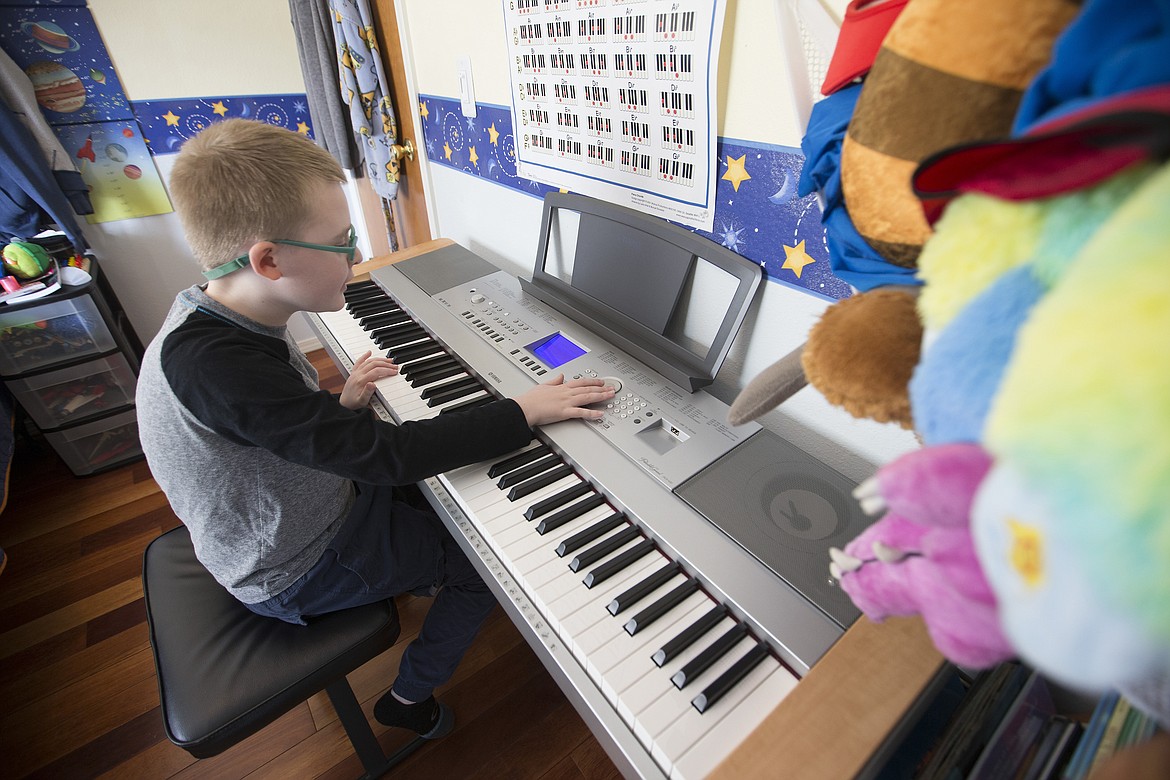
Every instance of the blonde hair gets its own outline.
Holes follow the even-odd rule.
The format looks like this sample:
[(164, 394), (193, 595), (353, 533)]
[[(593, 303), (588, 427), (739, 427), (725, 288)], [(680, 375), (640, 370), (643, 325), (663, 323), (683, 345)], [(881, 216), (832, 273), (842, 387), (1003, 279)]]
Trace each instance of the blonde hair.
[(319, 184), (345, 181), (342, 169), (332, 156), (310, 139), (280, 127), (246, 119), (230, 119), (210, 125), (182, 146), (171, 173), (169, 189), (189, 244), (203, 270), (209, 270), (238, 257), (244, 247), (255, 241), (292, 237), (313, 211)]

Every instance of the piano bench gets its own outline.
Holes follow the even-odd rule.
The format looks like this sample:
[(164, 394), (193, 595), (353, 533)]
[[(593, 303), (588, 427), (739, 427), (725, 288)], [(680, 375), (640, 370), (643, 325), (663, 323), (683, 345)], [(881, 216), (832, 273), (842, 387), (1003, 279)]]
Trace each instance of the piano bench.
[(426, 741), (418, 737), (387, 758), (382, 750), (345, 675), (395, 644), (400, 631), (396, 607), (391, 600), (326, 615), (303, 627), (253, 613), (220, 586), (196, 558), (187, 528), (181, 525), (150, 542), (144, 554), (143, 587), (165, 730), (170, 740), (198, 759), (217, 755), (250, 736), (323, 689), (327, 692), (369, 778), (379, 777)]

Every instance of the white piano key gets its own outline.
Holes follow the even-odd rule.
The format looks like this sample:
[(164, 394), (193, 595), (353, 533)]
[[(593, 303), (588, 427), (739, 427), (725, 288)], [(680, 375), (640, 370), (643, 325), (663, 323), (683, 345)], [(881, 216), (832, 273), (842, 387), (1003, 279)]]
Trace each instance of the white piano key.
[[(574, 587), (552, 599), (547, 600), (547, 609), (546, 616), (560, 625), (571, 615), (581, 610), (595, 608), (603, 610), (614, 592), (614, 586), (619, 588), (637, 578), (648, 574), (656, 564), (654, 556), (648, 555), (637, 561), (621, 573), (597, 588), (591, 589), (585, 587), (582, 573), (569, 572), (570, 577), (574, 583)], [(567, 641), (571, 641), (571, 635), (565, 637)]]
[(535, 567), (547, 562), (558, 561), (568, 570), (569, 558), (556, 555), (556, 548), (564, 539), (581, 530), (610, 516), (613, 512), (607, 507), (599, 507), (583, 514), (569, 523), (543, 535), (536, 532), (534, 522), (521, 519), (524, 525), (516, 527), (524, 530), (510, 530), (499, 534), (502, 548), (510, 558), (516, 562), (516, 569), (521, 572), (530, 571)]
[(680, 691), (670, 684), (669, 689), (635, 714), (634, 728), (635, 734), (647, 748), (651, 748), (656, 735), (663, 732), (689, 709), (693, 709), (691, 701), (705, 686), (718, 677), (755, 644), (755, 640), (749, 637), (744, 637), (710, 667), (695, 679), (695, 682)]
[[(562, 557), (556, 556), (555, 551), (550, 556), (541, 556), (538, 549), (534, 555), (527, 555), (519, 560), (514, 559), (513, 571), (524, 579), (527, 584), (534, 588), (539, 588), (553, 579), (567, 575), (571, 576), (575, 574), (583, 576), (584, 572), (573, 572), (569, 567), (569, 556)], [(611, 538), (629, 527), (628, 523), (621, 527), (612, 529), (596, 539), (598, 543)], [(512, 553), (511, 549), (504, 547), (505, 554)], [(544, 560), (534, 567), (532, 563)]]
[(517, 511), (522, 515), (524, 510), (533, 502), (541, 499), (580, 482), (581, 478), (574, 473), (564, 477), (527, 495), (515, 500), (508, 499), (508, 491), (496, 488), (497, 494), (485, 494), (478, 499), (480, 508), (486, 517), (498, 515), (500, 511)]
[[(617, 636), (614, 629), (627, 639), (633, 639), (620, 628), (626, 616), (614, 617), (604, 606), (600, 611), (592, 609), (580, 610), (566, 617), (564, 623), (566, 630), (578, 637), (582, 637), (587, 633), (600, 633), (608, 635), (609, 639), (604, 639), (595, 653), (604, 651), (609, 640)], [(619, 588), (605, 588), (608, 582), (600, 586), (611, 593), (611, 598), (639, 581), (635, 580)], [(650, 576), (661, 567), (650, 568), (646, 576)], [(591, 654), (590, 663), (594, 662)], [(686, 580), (680, 576), (680, 581)], [(663, 592), (669, 592), (670, 588)]]
[(753, 690), (713, 728), (675, 760), (670, 774), (671, 780), (699, 780), (709, 775), (775, 708), (795, 687), (797, 679), (784, 668), (777, 670)]
[[(651, 654), (656, 647), (671, 636), (683, 630), (710, 609), (714, 602), (703, 593), (695, 593), (676, 608), (662, 617), (649, 628), (625, 640), (615, 639), (608, 647), (621, 648), (621, 653), (615, 652), (602, 662), (609, 664), (603, 668), (598, 665), (590, 664), (591, 674), (595, 671), (600, 675), (600, 685), (603, 693), (614, 706), (618, 705), (619, 697), (615, 684), (620, 685), (632, 677), (663, 673), (651, 660)], [(619, 659), (612, 656), (625, 654)]]
[(676, 690), (670, 681), (670, 677), (720, 635), (734, 626), (736, 622), (729, 617), (723, 619), (702, 637), (673, 659), (660, 668), (660, 674), (654, 675), (642, 674), (640, 669), (633, 667), (619, 667), (607, 676), (617, 694), (619, 713), (627, 723), (633, 725), (636, 714), (666, 692)]
[[(552, 580), (533, 590), (543, 602), (549, 602), (577, 588), (586, 589), (582, 581), (587, 572), (583, 571), (575, 572), (569, 571), (566, 567), (566, 576)], [(632, 547), (638, 541), (632, 541), (606, 556), (594, 565), (599, 565)], [(624, 578), (628, 576), (627, 569), (622, 572), (620, 576)], [(642, 563), (641, 559), (636, 563)]]
[[(610, 614), (607, 608), (604, 613), (605, 621), (597, 620), (584, 626), (580, 630), (603, 631), (606, 636), (601, 646), (590, 655), (589, 664), (592, 676), (599, 677), (602, 669), (607, 668), (609, 659), (614, 655), (623, 658), (629, 654), (629, 648), (635, 645), (634, 638), (624, 630), (624, 625), (631, 615), (625, 612), (615, 616)], [(649, 605), (686, 582), (688, 577), (679, 572), (665, 584), (654, 590), (638, 603), (639, 606)], [(684, 599), (673, 611), (684, 605), (688, 599)], [(667, 619), (665, 615), (656, 622)]]

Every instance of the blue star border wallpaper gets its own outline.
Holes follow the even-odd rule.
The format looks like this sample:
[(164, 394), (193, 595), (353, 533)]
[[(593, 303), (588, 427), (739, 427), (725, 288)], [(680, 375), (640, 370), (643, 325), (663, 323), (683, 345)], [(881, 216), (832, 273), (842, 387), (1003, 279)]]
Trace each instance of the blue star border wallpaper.
[[(714, 232), (693, 231), (761, 265), (768, 280), (830, 301), (850, 297), (851, 287), (831, 273), (825, 233), (815, 195), (797, 197), (797, 184), (804, 158), (799, 149), (719, 137), (717, 144), (719, 167)], [(464, 117), (459, 100), (432, 95), (419, 95), (419, 108), (424, 137), (422, 147), (431, 162), (491, 181), (540, 199), (554, 188), (517, 176), (515, 143), (509, 107), (477, 102), (477, 117)]]

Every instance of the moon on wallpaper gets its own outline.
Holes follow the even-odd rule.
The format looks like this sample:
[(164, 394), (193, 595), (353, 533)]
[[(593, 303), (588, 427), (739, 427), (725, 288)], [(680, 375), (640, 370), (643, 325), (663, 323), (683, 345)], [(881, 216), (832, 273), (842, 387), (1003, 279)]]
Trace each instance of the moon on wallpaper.
[(789, 171), (785, 170), (783, 180), (780, 187), (768, 200), (775, 205), (781, 205), (792, 199), (795, 193), (795, 185), (794, 178)]
[(251, 106), (249, 102), (244, 102), (240, 111), (240, 117), (246, 118), (250, 116), (251, 110)]

